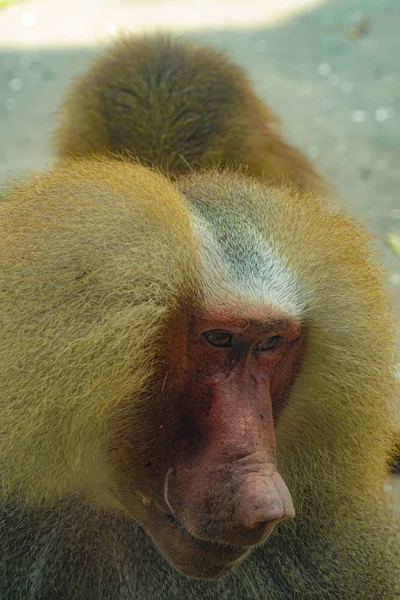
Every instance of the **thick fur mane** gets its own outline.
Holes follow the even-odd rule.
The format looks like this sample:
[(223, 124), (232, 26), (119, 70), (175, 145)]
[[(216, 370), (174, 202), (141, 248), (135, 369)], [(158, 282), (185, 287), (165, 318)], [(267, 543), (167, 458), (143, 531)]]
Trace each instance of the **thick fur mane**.
[[(0, 522), (0, 596), (12, 600), (56, 600), (63, 589), (63, 600), (169, 600), (173, 599), (284, 600), (288, 598), (393, 600), (400, 576), (397, 524), (384, 488), (395, 425), (395, 359), (393, 322), (368, 236), (352, 220), (309, 193), (257, 183), (238, 174), (210, 172), (184, 178), (174, 185), (157, 173), (127, 162), (104, 159), (68, 161), (50, 172), (23, 180), (0, 204), (1, 283), (0, 288), (0, 488), (2, 503)], [(214, 582), (186, 579), (167, 563), (138, 524), (114, 508), (102, 490), (113, 486), (112, 474), (107, 459), (112, 414), (130, 409), (137, 415), (137, 435), (144, 402), (158, 395), (150, 385), (163, 353), (160, 334), (181, 302), (205, 303), (218, 297), (223, 302), (223, 289), (217, 277), (199, 290), (206, 269), (194, 222), (196, 210), (213, 230), (225, 212), (232, 216), (225, 234), (239, 237), (249, 227), (295, 283), (307, 330), (307, 349), (287, 408), (283, 413), (276, 431), (279, 468), (293, 495), (297, 513), (296, 522), (280, 525), (266, 545), (258, 547), (228, 577)]]

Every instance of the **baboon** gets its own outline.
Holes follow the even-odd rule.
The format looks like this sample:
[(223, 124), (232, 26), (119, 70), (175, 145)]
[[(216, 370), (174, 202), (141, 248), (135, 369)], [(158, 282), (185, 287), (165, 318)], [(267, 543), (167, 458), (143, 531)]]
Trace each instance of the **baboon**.
[(17, 184), (0, 204), (1, 283), (0, 288), (0, 493), (0, 597), (9, 600), (338, 600), (394, 600), (400, 593), (400, 528), (384, 486), (396, 423), (395, 347), (393, 325), (380, 272), (367, 236), (355, 222), (315, 194), (302, 192), (295, 186), (273, 186), (235, 172), (210, 171), (180, 177), (175, 181), (131, 161), (102, 158), (65, 160), (48, 172), (29, 177)]
[(143, 164), (160, 167), (174, 177), (205, 167), (231, 165), (246, 165), (249, 173), (272, 182), (288, 180), (304, 188), (322, 188), (321, 180), (308, 160), (301, 152), (283, 140), (278, 119), (255, 93), (244, 71), (221, 52), (185, 41), (161, 36), (138, 38), (126, 36), (117, 40), (104, 56), (97, 59), (82, 76), (72, 84), (59, 116), (59, 124), (55, 137), (55, 147), (58, 155), (86, 156), (96, 154), (118, 153), (123, 156), (137, 157)]

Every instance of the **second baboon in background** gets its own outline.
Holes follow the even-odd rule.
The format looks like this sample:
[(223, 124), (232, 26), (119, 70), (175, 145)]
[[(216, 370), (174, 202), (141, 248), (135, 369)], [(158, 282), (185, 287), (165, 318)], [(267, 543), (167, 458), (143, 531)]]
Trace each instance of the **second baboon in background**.
[(305, 156), (298, 150), (285, 142), (279, 130), (279, 121), (270, 109), (254, 92), (245, 72), (224, 54), (211, 48), (161, 36), (140, 38), (122, 37), (80, 77), (72, 84), (60, 114), (60, 121), (55, 138), (57, 153), (63, 155), (81, 156), (114, 153), (138, 157), (143, 164), (161, 167), (175, 177), (203, 167), (233, 165), (245, 165), (249, 173), (272, 182), (289, 180), (303, 189), (322, 187), (321, 180)]

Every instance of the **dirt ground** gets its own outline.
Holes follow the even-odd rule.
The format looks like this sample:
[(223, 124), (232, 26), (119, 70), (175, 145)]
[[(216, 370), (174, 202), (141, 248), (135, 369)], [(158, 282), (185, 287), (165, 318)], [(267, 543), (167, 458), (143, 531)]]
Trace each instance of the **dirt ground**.
[(170, 0), (37, 0), (17, 3), (0, 10), (0, 189), (12, 177), (49, 165), (52, 161), (51, 136), (56, 120), (56, 112), (68, 84), (118, 31), (147, 32), (163, 30), (173, 31), (228, 51), (248, 71), (257, 91), (284, 120), (287, 137), (308, 154), (339, 195), (339, 200), (376, 235), (388, 274), (388, 287), (393, 296), (396, 313), (400, 317), (400, 258), (388, 247), (387, 236), (392, 233), (400, 234), (400, 1), (393, 0)]

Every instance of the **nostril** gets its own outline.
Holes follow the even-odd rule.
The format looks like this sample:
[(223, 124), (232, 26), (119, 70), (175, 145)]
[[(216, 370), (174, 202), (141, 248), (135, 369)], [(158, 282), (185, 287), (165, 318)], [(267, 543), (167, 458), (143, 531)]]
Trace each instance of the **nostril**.
[(244, 523), (245, 527), (253, 531), (258, 531), (263, 537), (270, 534), (275, 525), (279, 523), (283, 519), (277, 518), (269, 521), (256, 521)]
[(258, 518), (254, 515), (252, 519), (251, 516), (247, 516), (241, 519), (241, 524), (247, 528), (253, 530), (261, 529), (263, 528), (272, 527), (282, 521), (285, 520), (294, 518), (295, 514), (293, 506), (288, 508), (289, 509), (282, 511), (284, 512), (279, 511), (274, 515), (268, 515), (269, 518)]
[(253, 531), (271, 528), (284, 519), (290, 517), (286, 513), (285, 508), (276, 506), (272, 507), (267, 504), (267, 506), (248, 505), (244, 504), (237, 508), (236, 513), (237, 520), (241, 526)]
[[(254, 521), (256, 522), (251, 522), (247, 524), (245, 522), (245, 526), (250, 529), (253, 530), (260, 529), (268, 525), (268, 522), (262, 521)], [(278, 521), (276, 520), (275, 520), (274, 523)]]
[(259, 536), (258, 543), (263, 542), (271, 535), (272, 531), (276, 525), (284, 519), (274, 519), (271, 521), (255, 521), (247, 525), (247, 528), (253, 532), (257, 532)]

